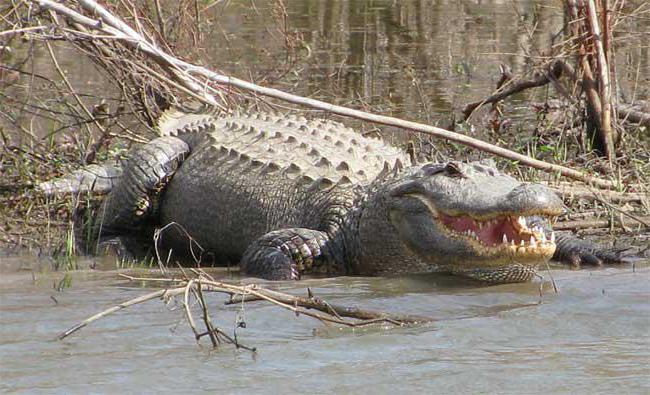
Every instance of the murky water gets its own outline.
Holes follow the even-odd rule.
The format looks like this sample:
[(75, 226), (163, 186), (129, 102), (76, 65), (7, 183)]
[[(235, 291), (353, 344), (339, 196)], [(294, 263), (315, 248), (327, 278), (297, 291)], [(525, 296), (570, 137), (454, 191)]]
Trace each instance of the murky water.
[[(51, 340), (62, 330), (100, 310), (150, 291), (125, 282), (113, 272), (74, 273), (70, 289), (54, 290), (64, 274), (4, 274), (0, 294), (0, 390), (36, 393), (45, 392), (89, 393), (178, 391), (232, 393), (356, 393), (360, 392), (451, 393), (648, 393), (650, 389), (650, 271), (648, 267), (573, 272), (560, 270), (553, 272), (560, 293), (554, 294), (547, 282), (540, 305), (539, 283), (484, 287), (473, 284), (460, 284), (447, 277), (339, 278), (273, 285), (285, 291), (303, 295), (307, 286), (327, 301), (435, 317), (435, 323), (410, 328), (355, 330), (326, 327), (317, 321), (259, 303), (245, 304), (246, 329), (238, 329), (240, 342), (258, 348), (257, 356), (225, 346), (221, 351), (211, 351), (207, 341), (197, 346), (180, 310), (173, 310), (154, 300), (106, 318), (62, 341)], [(221, 327), (231, 333), (239, 306), (223, 306), (224, 297), (209, 295), (213, 315)]]
[[(182, 391), (232, 393), (356, 393), (360, 392), (455, 393), (650, 393), (650, 268), (646, 265), (591, 271), (552, 271), (560, 292), (554, 295), (547, 278), (541, 304), (538, 283), (484, 287), (440, 275), (390, 278), (339, 278), (272, 285), (288, 292), (304, 293), (306, 286), (328, 301), (434, 317), (435, 323), (400, 329), (343, 330), (260, 303), (245, 305), (247, 328), (237, 330), (242, 343), (259, 348), (256, 356), (227, 347), (212, 352), (207, 342), (197, 346), (181, 312), (154, 300), (104, 319), (61, 342), (52, 340), (60, 331), (106, 307), (151, 291), (119, 279), (111, 262), (100, 263), (101, 270), (76, 272), (64, 281), (64, 273), (45, 273), (32, 257), (12, 258), (0, 256), (0, 391), (88, 393)], [(288, 10), (291, 25), (302, 34), (305, 45), (294, 69), (282, 77), (284, 39), (276, 32), (268, 3), (256, 0), (257, 11), (251, 10), (249, 1), (230, 1), (211, 9), (212, 21), (205, 34), (214, 35), (213, 46), (206, 49), (206, 61), (235, 76), (267, 81), (295, 93), (356, 106), (367, 104), (384, 113), (445, 124), (452, 108), (480, 98), (494, 89), (499, 62), (509, 62), (517, 72), (527, 66), (521, 55), (551, 46), (551, 33), (563, 22), (554, 2), (503, 2), (367, 1), (289, 1)], [(99, 90), (88, 64), (70, 56), (61, 61), (75, 83)], [(223, 297), (210, 296), (218, 324), (230, 333), (239, 307), (222, 305)], [(619, 53), (647, 80), (650, 71), (648, 51), (627, 50), (624, 44)], [(539, 27), (529, 35), (522, 34), (532, 17)], [(640, 97), (649, 94), (642, 86), (634, 93)], [(637, 80), (638, 75), (630, 74), (627, 81)]]

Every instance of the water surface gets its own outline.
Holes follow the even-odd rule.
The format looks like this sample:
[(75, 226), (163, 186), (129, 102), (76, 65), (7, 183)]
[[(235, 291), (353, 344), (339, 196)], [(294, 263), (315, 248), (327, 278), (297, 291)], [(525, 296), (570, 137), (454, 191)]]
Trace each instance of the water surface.
[[(303, 295), (307, 286), (326, 301), (434, 317), (434, 323), (405, 328), (353, 330), (324, 325), (315, 320), (259, 303), (245, 304), (243, 315), (248, 327), (237, 331), (241, 343), (259, 348), (256, 355), (227, 346), (212, 352), (207, 339), (198, 347), (181, 311), (154, 300), (103, 319), (60, 342), (52, 340), (60, 331), (104, 308), (151, 291), (125, 282), (113, 272), (74, 272), (71, 287), (58, 291), (52, 287), (63, 277), (63, 273), (32, 275), (28, 272), (4, 274), (0, 294), (0, 389), (4, 392), (46, 392), (91, 393), (178, 391), (233, 393), (301, 392), (306, 393), (396, 392), (415, 393), (611, 393), (647, 393), (650, 389), (650, 268), (640, 267), (585, 271), (552, 271), (560, 293), (554, 294), (547, 282), (540, 302), (537, 283), (485, 287), (474, 284), (460, 284), (445, 276), (319, 279), (272, 285), (285, 291)], [(224, 296), (209, 295), (214, 320), (231, 334), (240, 306), (223, 306)]]

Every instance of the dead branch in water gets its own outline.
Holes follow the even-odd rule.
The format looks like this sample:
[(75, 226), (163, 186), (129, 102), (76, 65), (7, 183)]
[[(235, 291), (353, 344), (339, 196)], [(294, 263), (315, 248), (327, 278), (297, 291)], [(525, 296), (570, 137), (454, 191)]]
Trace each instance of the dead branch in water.
[(543, 72), (536, 72), (531, 79), (509, 80), (505, 84), (502, 82), (504, 78), (504, 67), (501, 68), (502, 72), (501, 79), (497, 85), (497, 92), (482, 100), (470, 103), (465, 106), (462, 112), (466, 121), (476, 109), (485, 104), (496, 103), (510, 96), (531, 88), (543, 86), (550, 82), (551, 78), (558, 79), (561, 77), (563, 69), (562, 61), (556, 60), (548, 64)]
[[(96, 321), (123, 309), (155, 299), (169, 300), (175, 297), (183, 296), (183, 305), (187, 320), (195, 335), (197, 342), (204, 336), (209, 336), (215, 349), (223, 342), (232, 344), (239, 348), (255, 351), (255, 348), (242, 345), (236, 340), (236, 336), (230, 336), (212, 323), (205, 298), (205, 293), (222, 293), (230, 296), (230, 300), (225, 304), (231, 304), (236, 300), (242, 307), (246, 302), (257, 301), (264, 301), (292, 312), (297, 316), (303, 315), (311, 317), (323, 322), (350, 327), (358, 327), (381, 324), (388, 324), (394, 326), (414, 325), (434, 321), (429, 317), (389, 313), (329, 303), (313, 295), (312, 291), (307, 289), (307, 297), (299, 296), (271, 290), (256, 284), (242, 285), (215, 280), (205, 272), (194, 269), (195, 278), (175, 278), (137, 277), (121, 274), (122, 277), (132, 281), (160, 282), (175, 285), (172, 287), (163, 289), (134, 298), (112, 307), (90, 317), (59, 334), (56, 339), (61, 340)], [(202, 319), (206, 328), (205, 333), (199, 330), (192, 312), (191, 294), (200, 306)]]
[[(263, 87), (237, 78), (222, 75), (208, 69), (191, 64), (177, 58), (164, 51), (93, 0), (78, 0), (79, 5), (90, 14), (96, 15), (98, 19), (88, 17), (62, 4), (49, 0), (33, 0), (40, 6), (67, 18), (73, 27), (64, 29), (68, 39), (78, 39), (91, 40), (98, 45), (103, 42), (118, 42), (134, 51), (146, 56), (160, 66), (176, 81), (184, 88), (193, 92), (206, 103), (214, 106), (218, 103), (214, 96), (221, 96), (224, 87), (232, 87), (293, 103), (327, 111), (336, 114), (413, 131), (452, 141), (519, 162), (528, 166), (586, 182), (602, 188), (613, 188), (617, 186), (615, 182), (591, 176), (580, 171), (563, 166), (549, 163), (493, 145), (477, 139), (437, 127), (357, 110), (291, 94), (275, 89)], [(80, 31), (79, 27), (91, 32), (100, 32), (101, 36)]]
[[(513, 79), (497, 88), (496, 92), (481, 100), (467, 104), (462, 111), (463, 115), (463, 120), (466, 120), (480, 107), (487, 104), (495, 104), (511, 96), (533, 88), (544, 86), (561, 79), (564, 76), (568, 78), (570, 83), (582, 87), (583, 83), (577, 78), (574, 67), (562, 59), (554, 59), (528, 79)], [(624, 121), (642, 126), (650, 127), (650, 112), (648, 112), (638, 106), (627, 104), (620, 104), (615, 107), (618, 118)], [(568, 96), (567, 98), (573, 102), (576, 102), (574, 97)]]

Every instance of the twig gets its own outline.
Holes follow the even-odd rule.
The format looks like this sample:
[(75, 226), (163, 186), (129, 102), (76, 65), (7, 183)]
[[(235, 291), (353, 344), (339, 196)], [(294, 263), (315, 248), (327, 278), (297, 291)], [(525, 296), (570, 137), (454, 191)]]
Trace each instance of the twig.
[(154, 299), (162, 297), (169, 291), (165, 290), (159, 290), (127, 301), (119, 304), (90, 317), (68, 329), (57, 336), (57, 340), (61, 340), (99, 319), (131, 306)]
[[(54, 66), (62, 80), (77, 103), (81, 109), (85, 112), (89, 119), (93, 120), (95, 118), (93, 116), (76, 92), (68, 80), (64, 72), (60, 67), (56, 57), (52, 49), (50, 42), (46, 40), (46, 45), (51, 59)], [(89, 135), (91, 135), (91, 131), (88, 125), (88, 123), (84, 123)], [(104, 128), (96, 122), (95, 122), (102, 132), (103, 133), (105, 132)]]
[[(609, 229), (613, 221), (604, 218), (602, 219), (595, 219), (573, 220), (557, 222), (553, 227), (554, 230), (567, 230), (590, 229)], [(620, 221), (621, 225), (628, 227), (634, 225), (638, 225), (646, 229), (650, 229), (648, 225), (650, 222), (650, 216), (646, 216), (644, 217), (636, 217), (635, 220)]]
[(189, 301), (189, 297), (190, 291), (193, 285), (197, 280), (191, 279), (183, 289), (184, 301), (183, 305), (188, 323), (193, 331), (197, 340), (201, 337), (200, 336), (195, 323), (193, 316), (191, 312), (191, 307)]
[(300, 306), (308, 308), (315, 309), (328, 313), (334, 312), (341, 317), (353, 318), (362, 320), (377, 319), (388, 317), (393, 320), (408, 324), (426, 322), (432, 319), (420, 316), (406, 315), (389, 315), (383, 312), (361, 309), (357, 307), (338, 305), (324, 302), (320, 299), (299, 297), (263, 288), (255, 290), (251, 289), (226, 302), (226, 304), (240, 303), (242, 300), (246, 301), (274, 299), (289, 305), (296, 303)]
[(219, 328), (215, 328), (211, 322), (207, 306), (207, 303), (203, 296), (202, 286), (200, 280), (199, 280), (197, 284), (196, 290), (199, 302), (202, 309), (202, 315), (207, 331), (208, 336), (209, 336), (213, 346), (213, 348), (217, 348), (220, 343), (218, 336), (218, 332), (222, 332)]
[(156, 12), (156, 16), (158, 24), (159, 32), (164, 41), (165, 40), (167, 39), (166, 37), (164, 20), (160, 3), (160, 0), (154, 0), (155, 8)]
[(29, 32), (39, 31), (47, 29), (47, 26), (32, 26), (34, 27), (29, 27), (10, 30), (0, 32), (0, 37), (7, 35), (11, 35), (24, 33)]
[(636, 109), (630, 105), (623, 104), (616, 107), (618, 118), (634, 124), (638, 124), (645, 127), (650, 128), (650, 113), (641, 111)]
[[(564, 198), (574, 198), (583, 199), (591, 201), (599, 199), (594, 194), (594, 190), (587, 187), (587, 185), (580, 185), (564, 183), (556, 184), (552, 182), (540, 182), (546, 185)], [(612, 190), (599, 191), (599, 197), (615, 202), (638, 202), (643, 203), (649, 200), (650, 198), (647, 193), (634, 192), (620, 192)]]
[(194, 250), (194, 244), (200, 250), (200, 254), (202, 254), (204, 251), (203, 247), (192, 237), (182, 225), (176, 222), (170, 222), (161, 228), (155, 230), (153, 238), (154, 238), (154, 247), (157, 259), (162, 273), (165, 274), (165, 266), (162, 262), (159, 252), (159, 242), (162, 236), (166, 230), (170, 228), (175, 227), (181, 231), (188, 239), (189, 245), (189, 250), (193, 259), (194, 259), (195, 263), (200, 264), (201, 262), (201, 256), (202, 255), (197, 256)]
[[(519, 80), (510, 82), (504, 85), (494, 94), (482, 100), (467, 104), (463, 110), (464, 120), (467, 120), (474, 111), (479, 107), (485, 104), (496, 103), (512, 95), (528, 89), (545, 85), (551, 81), (550, 77), (559, 79), (563, 71), (562, 60), (555, 60), (546, 66), (545, 72), (541, 72), (535, 73), (531, 79), (525, 80)], [(502, 65), (502, 75), (501, 80), (512, 77), (506, 74), (504, 75), (504, 70)]]

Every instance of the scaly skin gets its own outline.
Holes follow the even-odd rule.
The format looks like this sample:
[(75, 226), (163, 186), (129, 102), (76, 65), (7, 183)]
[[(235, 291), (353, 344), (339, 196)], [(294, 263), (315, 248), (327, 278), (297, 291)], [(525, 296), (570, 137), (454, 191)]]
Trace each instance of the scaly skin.
[[(549, 220), (564, 210), (560, 199), (545, 186), (522, 183), (486, 164), (452, 162), (407, 166), (409, 161), (404, 153), (378, 140), (365, 138), (337, 123), (282, 115), (260, 114), (236, 114), (217, 118), (209, 115), (169, 112), (160, 119), (159, 128), (163, 136), (134, 151), (107, 202), (103, 231), (112, 234), (139, 232), (153, 225), (178, 224), (218, 261), (240, 262), (242, 272), (270, 279), (298, 279), (304, 273), (381, 275), (399, 273), (448, 272), (497, 283), (528, 281), (534, 276), (536, 267), (553, 256), (575, 263), (594, 261), (596, 257), (613, 261), (620, 260), (620, 254), (560, 236), (557, 247)], [(165, 245), (179, 253), (187, 250), (188, 240), (184, 232), (173, 230), (164, 234)]]

